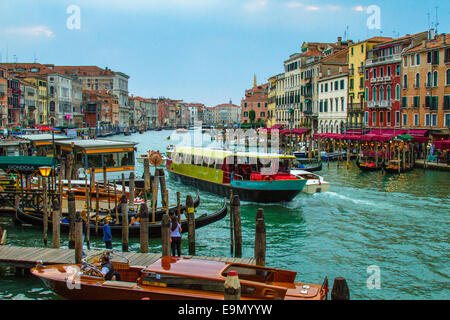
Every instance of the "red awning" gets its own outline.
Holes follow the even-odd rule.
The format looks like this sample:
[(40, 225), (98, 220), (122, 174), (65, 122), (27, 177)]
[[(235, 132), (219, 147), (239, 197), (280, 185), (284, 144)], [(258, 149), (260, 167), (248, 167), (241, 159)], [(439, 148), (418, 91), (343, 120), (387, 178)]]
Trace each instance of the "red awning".
[(271, 129), (280, 129), (284, 126), (282, 125), (275, 125), (270, 128)]
[(291, 129), (293, 130), (288, 129), (284, 129), (280, 131), (280, 134), (293, 134), (300, 135), (310, 131), (310, 129)]
[(442, 150), (446, 149), (450, 149), (450, 140), (443, 140), (441, 141), (437, 141), (434, 143), (437, 149), (441, 149)]
[(407, 130), (403, 129), (373, 129), (369, 132), (367, 133), (370, 135), (394, 135), (392, 136), (402, 135), (407, 133)]

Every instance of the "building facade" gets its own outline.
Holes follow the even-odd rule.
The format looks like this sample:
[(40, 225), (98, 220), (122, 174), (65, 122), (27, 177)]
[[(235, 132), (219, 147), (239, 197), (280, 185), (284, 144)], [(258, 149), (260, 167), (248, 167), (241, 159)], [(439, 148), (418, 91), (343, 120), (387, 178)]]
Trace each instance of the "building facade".
[(406, 36), (376, 45), (368, 53), (368, 57), (365, 64), (365, 99), (364, 105), (365, 107), (365, 125), (370, 128), (401, 128), (401, 111), (400, 104), (402, 93), (408, 86), (407, 77), (403, 83), (404, 90), (401, 87), (401, 67), (402, 53), (410, 47), (414, 46), (427, 38), (427, 32), (423, 32), (418, 34)]
[(7, 69), (0, 66), (0, 119), (1, 129), (3, 129), (7, 128), (8, 122), (8, 71)]
[(413, 128), (430, 129), (434, 134), (443, 133), (447, 133), (450, 126), (450, 35), (438, 35), (430, 38), (405, 51), (402, 55), (402, 77), (404, 86), (402, 89), (401, 112), (401, 125), (405, 128)]
[(343, 72), (320, 78), (318, 83), (319, 87), (318, 92), (319, 105), (318, 116), (318, 133), (342, 133), (347, 120), (348, 74), (345, 69)]
[(348, 114), (346, 128), (350, 130), (355, 129), (362, 129), (364, 126), (364, 120), (365, 82), (365, 63), (367, 56), (367, 52), (373, 49), (373, 46), (377, 44), (392, 40), (392, 38), (386, 37), (372, 37), (372, 38), (350, 45), (348, 53), (348, 80), (349, 84), (348, 89)]
[[(257, 85), (255, 76), (254, 82), (254, 86), (250, 89), (245, 91), (245, 96), (241, 102), (241, 122), (247, 124), (257, 123), (261, 123), (265, 122), (267, 118), (268, 104), (268, 83)], [(251, 118), (253, 111), (255, 116), (253, 120)]]

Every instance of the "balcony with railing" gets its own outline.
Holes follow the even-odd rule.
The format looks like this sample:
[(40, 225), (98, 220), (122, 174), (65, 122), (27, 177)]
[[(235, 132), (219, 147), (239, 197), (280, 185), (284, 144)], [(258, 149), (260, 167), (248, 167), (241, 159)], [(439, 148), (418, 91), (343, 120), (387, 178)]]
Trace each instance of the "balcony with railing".
[(391, 63), (401, 62), (401, 54), (393, 54), (393, 55), (378, 57), (370, 58), (366, 60), (366, 67), (370, 67), (372, 66), (384, 64)]
[(352, 68), (348, 70), (348, 75), (350, 76), (354, 76), (354, 69)]
[(367, 107), (370, 108), (389, 108), (393, 105), (392, 104), (390, 100), (379, 100), (377, 101), (368, 101), (367, 103)]
[(364, 66), (360, 66), (359, 68), (358, 66), (358, 71), (360, 74), (364, 74), (365, 68)]

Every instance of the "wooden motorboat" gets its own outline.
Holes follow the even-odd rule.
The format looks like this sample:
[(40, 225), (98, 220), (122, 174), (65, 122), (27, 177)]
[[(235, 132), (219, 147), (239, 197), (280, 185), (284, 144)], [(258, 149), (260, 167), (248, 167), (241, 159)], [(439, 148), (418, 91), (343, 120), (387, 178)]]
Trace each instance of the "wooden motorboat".
[(381, 170), (383, 166), (383, 162), (380, 162), (377, 166), (375, 162), (371, 161), (361, 162), (360, 163), (358, 159), (356, 161), (356, 165), (363, 171), (372, 172)]
[(291, 170), (291, 174), (307, 180), (306, 184), (302, 191), (302, 192), (310, 194), (318, 193), (323, 192), (328, 192), (330, 189), (330, 185), (328, 182), (324, 181), (323, 177), (305, 170)]
[[(105, 219), (110, 219), (110, 227), (112, 235), (121, 236), (122, 232), (122, 221), (120, 213), (118, 222), (114, 214), (103, 214), (96, 222), (96, 216), (92, 217), (91, 221), (89, 225), (90, 233), (95, 235), (97, 230), (98, 235), (102, 237), (102, 229)], [(225, 200), (223, 206), (217, 211), (210, 214), (205, 213), (195, 217), (195, 228), (197, 229), (215, 222), (225, 217), (227, 213), (227, 206)], [(16, 221), (29, 224), (42, 229), (43, 223), (42, 214), (31, 212), (24, 212), (20, 209), (14, 217)], [(152, 216), (150, 208), (149, 213), (149, 238), (157, 238), (161, 237), (161, 224), (162, 216), (166, 211), (155, 211), (155, 222), (151, 222)], [(140, 227), (139, 223), (129, 224), (129, 237), (139, 237), (140, 233)], [(67, 219), (63, 219), (60, 224), (62, 232), (69, 233), (69, 222)], [(188, 232), (188, 220), (182, 218), (181, 222), (182, 232)], [(135, 215), (129, 215), (130, 223), (134, 221), (138, 221)], [(182, 215), (185, 215), (187, 209), (183, 208), (183, 210), (180, 210)], [(48, 220), (49, 229), (52, 225), (51, 217)], [(169, 214), (175, 214), (175, 212), (169, 212)]]
[(98, 265), (85, 261), (81, 264), (65, 264), (44, 266), (39, 264), (31, 270), (32, 274), (41, 279), (48, 288), (64, 298), (78, 300), (135, 300), (147, 298), (154, 300), (224, 300), (224, 285), (228, 274), (238, 274), (241, 288), (241, 300), (322, 300), (327, 299), (329, 289), (327, 277), (321, 284), (295, 283), (296, 272), (266, 267), (234, 263), (196, 259), (188, 257), (164, 257), (145, 267), (131, 265), (127, 262), (117, 261), (112, 256), (111, 260), (114, 268), (120, 275), (120, 281), (105, 280), (101, 273)]

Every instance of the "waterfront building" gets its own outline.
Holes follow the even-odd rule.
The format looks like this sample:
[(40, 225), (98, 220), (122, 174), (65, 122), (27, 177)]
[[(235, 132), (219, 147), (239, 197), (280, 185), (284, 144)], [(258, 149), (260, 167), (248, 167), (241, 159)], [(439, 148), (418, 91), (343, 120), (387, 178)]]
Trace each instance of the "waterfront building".
[(285, 101), (284, 103), (285, 98), (284, 93), (284, 81), (285, 75), (286, 74), (282, 73), (276, 76), (275, 101), (275, 125), (279, 126), (282, 125), (286, 125), (287, 123), (287, 114), (284, 108), (283, 109)]
[(448, 135), (450, 126), (450, 35), (443, 34), (435, 37), (432, 30), (430, 38), (424, 40), (402, 53), (402, 76), (403, 82), (401, 106), (401, 124), (402, 128), (427, 129), (434, 135)]
[(241, 112), (241, 107), (232, 103), (230, 99), (229, 103), (216, 105), (213, 109), (214, 114), (213, 117), (214, 121), (213, 122), (215, 125), (232, 126), (241, 122), (240, 120)]
[(1, 129), (3, 129), (7, 127), (8, 123), (7, 121), (8, 119), (7, 114), (8, 116), (8, 70), (0, 65), (0, 119)]
[(241, 122), (247, 124), (253, 123), (250, 117), (252, 110), (255, 114), (254, 123), (259, 123), (261, 124), (265, 122), (267, 118), (268, 102), (268, 83), (257, 86), (256, 77), (255, 75), (253, 88), (249, 89), (245, 91), (245, 96), (241, 102)]
[(347, 68), (348, 50), (347, 45), (352, 43), (352, 40), (343, 42), (339, 36), (337, 45), (329, 45), (322, 51), (321, 56), (314, 56), (307, 58), (302, 66), (304, 83), (302, 96), (302, 100), (304, 119), (302, 119), (303, 127), (310, 127), (313, 132), (318, 132), (319, 100), (319, 79), (344, 72), (344, 68)]
[(158, 110), (158, 99), (151, 99), (139, 97), (133, 97), (134, 107), (134, 125), (140, 128), (142, 127), (146, 129), (151, 127), (154, 128), (157, 126)]
[(300, 108), (301, 98), (301, 73), (302, 55), (298, 53), (290, 56), (290, 58), (284, 62), (284, 71), (285, 69), (284, 78), (285, 83), (284, 88), (284, 93), (285, 103), (283, 106), (283, 112), (285, 124), (289, 124), (289, 128), (295, 128), (299, 127), (302, 117), (302, 109)]
[(321, 77), (318, 82), (318, 98), (319, 102), (318, 119), (318, 133), (340, 133), (343, 131), (347, 117), (347, 108), (348, 78), (347, 67), (343, 67), (339, 72)]
[(87, 127), (97, 128), (101, 126), (112, 129), (118, 128), (120, 119), (119, 110), (119, 103), (116, 95), (106, 91), (102, 91), (84, 90), (83, 93), (84, 117), (84, 122)]
[(19, 123), (25, 126), (30, 126), (37, 125), (39, 120), (38, 115), (37, 109), (38, 101), (38, 87), (27, 81), (21, 79), (20, 84), (21, 95), (20, 98)]
[[(418, 44), (423, 40), (427, 39), (429, 33), (425, 32), (409, 35), (389, 41), (374, 45), (372, 50), (368, 51), (365, 66), (365, 87), (364, 118), (365, 126), (372, 128), (401, 128), (401, 112), (400, 103), (403, 92), (409, 86), (413, 84), (412, 80), (408, 81), (407, 77), (401, 80), (402, 57), (401, 53)], [(401, 88), (402, 83), (404, 89)]]
[(35, 124), (43, 125), (48, 123), (48, 107), (47, 84), (47, 77), (30, 73), (27, 73), (24, 77), (25, 81), (30, 82), (38, 88), (38, 97), (36, 109), (37, 119), (37, 123)]
[(44, 65), (53, 70), (64, 74), (78, 77), (83, 82), (83, 90), (104, 91), (110, 91), (109, 93), (116, 94), (119, 104), (119, 127), (124, 128), (129, 127), (130, 123), (130, 116), (129, 118), (130, 106), (128, 100), (128, 86), (129, 76), (121, 72), (111, 70), (107, 66), (105, 69), (95, 66), (57, 66), (48, 64), (50, 65)]
[(346, 123), (346, 129), (352, 130), (362, 129), (364, 124), (363, 118), (364, 116), (364, 104), (365, 96), (364, 98), (365, 67), (365, 63), (367, 56), (367, 52), (373, 49), (373, 46), (377, 44), (392, 40), (392, 38), (386, 37), (372, 37), (372, 38), (349, 45), (348, 58), (348, 115)]
[(275, 112), (276, 108), (276, 77), (278, 76), (273, 76), (268, 79), (268, 104), (267, 115), (267, 119), (266, 128), (270, 128), (276, 124)]
[(8, 77), (7, 83), (8, 91), (8, 117), (7, 122), (9, 127), (16, 126), (20, 126), (20, 98), (22, 94), (20, 87), (20, 80), (16, 78), (12, 77)]

